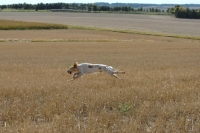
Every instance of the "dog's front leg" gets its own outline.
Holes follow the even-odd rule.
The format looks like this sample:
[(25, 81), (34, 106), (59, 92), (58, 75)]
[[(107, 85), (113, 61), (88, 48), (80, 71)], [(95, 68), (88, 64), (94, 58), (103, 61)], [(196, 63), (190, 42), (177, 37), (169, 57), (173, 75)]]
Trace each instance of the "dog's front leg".
[(73, 78), (72, 77), (71, 81), (80, 77), (83, 75), (81, 72), (77, 72), (79, 73), (74, 73)]
[(74, 73), (73, 78), (73, 79), (76, 78), (78, 73)]

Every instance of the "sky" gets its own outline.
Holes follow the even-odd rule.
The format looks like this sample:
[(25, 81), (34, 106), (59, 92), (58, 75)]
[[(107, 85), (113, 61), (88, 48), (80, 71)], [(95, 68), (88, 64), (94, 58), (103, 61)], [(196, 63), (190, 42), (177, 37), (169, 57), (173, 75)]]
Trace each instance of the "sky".
[(6, 4), (10, 4), (23, 3), (25, 2), (29, 4), (46, 3), (55, 3), (59, 2), (68, 3), (90, 3), (101, 2), (114, 3), (118, 2), (119, 3), (140, 3), (157, 4), (200, 4), (200, 0), (149, 0), (151, 1), (147, 0), (141, 0), (137, 1), (131, 0), (0, 0), (0, 5)]

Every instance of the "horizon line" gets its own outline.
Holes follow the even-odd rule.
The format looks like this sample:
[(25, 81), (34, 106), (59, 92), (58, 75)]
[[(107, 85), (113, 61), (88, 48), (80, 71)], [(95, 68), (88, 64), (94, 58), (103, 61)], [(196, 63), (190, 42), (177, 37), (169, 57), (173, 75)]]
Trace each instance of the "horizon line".
[(0, 4), (1, 5), (17, 4), (21, 4), (22, 3), (23, 5), (23, 3), (30, 4), (34, 4), (45, 3), (43, 4), (48, 3), (67, 3), (74, 4), (72, 3), (81, 4), (82, 3), (87, 4), (102, 3), (113, 4), (117, 3), (122, 4), (155, 4), (160, 5), (165, 4), (174, 5), (178, 4), (176, 5), (180, 4), (178, 5), (184, 5), (191, 4), (200, 5), (200, 3), (183, 3), (185, 4), (181, 3), (183, 4), (177, 3), (131, 3), (127, 2), (129, 3), (123, 2), (116, 2), (112, 3), (106, 2), (91, 2), (87, 3), (83, 2), (41, 2), (35, 3), (21, 2), (21, 3), (19, 1), (18, 3), (14, 3), (4, 4)]

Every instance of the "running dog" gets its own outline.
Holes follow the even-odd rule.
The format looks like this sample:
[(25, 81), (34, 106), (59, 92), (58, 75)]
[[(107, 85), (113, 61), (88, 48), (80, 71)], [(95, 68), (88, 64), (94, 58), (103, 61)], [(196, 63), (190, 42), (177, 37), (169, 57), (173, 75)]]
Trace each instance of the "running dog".
[(121, 74), (125, 74), (125, 72), (116, 70), (114, 69), (110, 66), (108, 66), (103, 64), (99, 64), (83, 63), (79, 64), (76, 62), (75, 61), (74, 65), (69, 68), (67, 72), (70, 74), (74, 73), (73, 78), (71, 80), (77, 79), (78, 78), (84, 75), (85, 74), (89, 74), (97, 72), (104, 72), (110, 75), (116, 77), (114, 78), (122, 79), (120, 78), (116, 75), (117, 73)]

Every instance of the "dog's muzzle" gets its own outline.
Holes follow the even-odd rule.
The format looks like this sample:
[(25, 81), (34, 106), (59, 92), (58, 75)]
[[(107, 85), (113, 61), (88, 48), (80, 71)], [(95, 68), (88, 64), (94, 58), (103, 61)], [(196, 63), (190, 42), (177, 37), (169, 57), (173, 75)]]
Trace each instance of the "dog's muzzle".
[(70, 71), (66, 71), (70, 74), (73, 72)]

